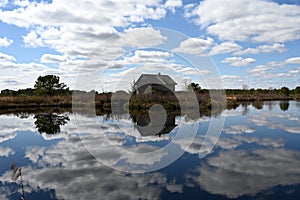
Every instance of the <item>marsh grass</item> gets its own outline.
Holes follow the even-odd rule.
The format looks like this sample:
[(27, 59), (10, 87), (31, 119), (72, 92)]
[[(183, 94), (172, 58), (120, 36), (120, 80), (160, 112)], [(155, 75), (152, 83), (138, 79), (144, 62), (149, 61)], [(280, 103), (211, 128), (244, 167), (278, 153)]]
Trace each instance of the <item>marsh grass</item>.
[(46, 96), (18, 96), (14, 97), (8, 96), (10, 97), (0, 97), (0, 107), (5, 108), (21, 108), (40, 107), (45, 107), (58, 106), (60, 107), (71, 106), (72, 102), (72, 96), (52, 96), (54, 97)]

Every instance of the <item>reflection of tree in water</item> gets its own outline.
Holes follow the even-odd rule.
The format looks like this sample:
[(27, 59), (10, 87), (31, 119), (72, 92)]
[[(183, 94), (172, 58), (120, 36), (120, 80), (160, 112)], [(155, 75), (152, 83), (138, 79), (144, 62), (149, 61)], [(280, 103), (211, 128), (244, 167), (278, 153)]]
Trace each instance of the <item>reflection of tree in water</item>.
[(248, 107), (250, 104), (250, 102), (242, 102), (241, 104), (244, 109), (242, 113), (242, 115), (246, 115), (249, 114), (250, 110)]
[(270, 102), (266, 102), (264, 103), (268, 106), (268, 110), (271, 110), (269, 111), (273, 110), (273, 109), (277, 104), (277, 103), (273, 101), (268, 101)]
[(263, 101), (254, 101), (253, 103), (252, 101), (252, 106), (259, 110), (262, 109), (263, 109), (263, 104), (264, 106)]
[(287, 111), (289, 107), (289, 102), (287, 101), (281, 101), (279, 104), (281, 110), (283, 111)]
[(36, 114), (34, 118), (36, 119), (35, 123), (36, 127), (40, 133), (52, 134), (56, 134), (60, 132), (60, 126), (62, 126), (66, 124), (70, 119), (69, 119), (68, 115), (64, 114), (60, 115), (55, 113), (38, 113), (40, 114)]

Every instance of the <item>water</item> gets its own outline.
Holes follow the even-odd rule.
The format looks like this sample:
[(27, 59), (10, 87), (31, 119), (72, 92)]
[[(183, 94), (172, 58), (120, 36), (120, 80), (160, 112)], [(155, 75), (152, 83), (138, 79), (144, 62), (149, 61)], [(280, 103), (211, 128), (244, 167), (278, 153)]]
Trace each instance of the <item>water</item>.
[[(25, 199), (135, 199), (300, 199), (300, 102), (291, 101), (289, 102), (275, 102), (245, 103), (234, 109), (222, 111), (221, 116), (203, 116), (198, 119), (192, 119), (175, 113), (168, 115), (167, 124), (163, 131), (152, 135), (141, 135), (138, 125), (144, 126), (149, 120), (147, 115), (140, 113), (132, 115), (111, 115), (107, 113), (100, 113), (96, 116), (79, 113), (72, 113), (67, 110), (58, 110), (35, 112), (2, 111), (0, 123), (0, 199), (22, 199), (22, 186), (20, 176), (13, 182), (10, 167), (14, 163), (21, 168)], [(199, 159), (199, 150), (202, 146), (204, 137), (211, 120), (216, 120), (222, 116), (226, 117), (225, 123), (221, 136), (211, 152), (203, 158)], [(133, 173), (123, 172), (129, 169), (138, 169), (142, 172), (150, 166), (163, 162), (168, 155), (159, 149), (168, 145), (176, 136), (179, 129), (184, 129), (185, 136), (177, 139), (172, 147), (175, 153), (186, 148), (190, 141), (194, 143), (175, 161), (162, 169), (145, 173)], [(140, 153), (157, 151), (146, 158), (135, 156), (129, 153)], [(193, 130), (197, 131), (196, 138), (188, 137)], [(103, 135), (109, 139), (109, 144), (103, 141)], [(105, 165), (112, 166), (122, 171), (115, 170)], [(126, 149), (125, 153), (119, 149)]]

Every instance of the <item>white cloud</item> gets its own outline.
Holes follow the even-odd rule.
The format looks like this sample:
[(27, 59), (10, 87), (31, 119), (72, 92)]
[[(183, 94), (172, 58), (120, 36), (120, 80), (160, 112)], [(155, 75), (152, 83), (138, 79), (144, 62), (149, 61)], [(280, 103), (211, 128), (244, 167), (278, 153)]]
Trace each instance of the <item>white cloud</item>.
[[(165, 66), (166, 65), (171, 63), (171, 62), (167, 60), (174, 56), (172, 55), (174, 54), (164, 51), (160, 51), (148, 50), (150, 51), (144, 50), (138, 50), (134, 51), (133, 55), (128, 55), (124, 56), (124, 58), (114, 61), (109, 65), (109, 69), (115, 69), (122, 68), (126, 66), (135, 65), (133, 64), (139, 65), (150, 66), (157, 65), (157, 67)], [(118, 76), (121, 74), (114, 74)], [(127, 73), (126, 70), (125, 73)]]
[(16, 137), (16, 134), (14, 133), (6, 133), (4, 134), (0, 134), (0, 143), (1, 143), (5, 141), (10, 140)]
[(233, 42), (224, 42), (220, 44), (213, 47), (210, 52), (209, 54), (212, 55), (223, 54), (227, 53), (231, 53), (235, 51), (241, 50), (242, 47), (239, 45)]
[(0, 62), (7, 61), (16, 61), (15, 57), (14, 57), (10, 55), (5, 54), (1, 52), (0, 53)]
[(286, 49), (285, 50), (285, 46), (284, 44), (276, 43), (272, 44), (274, 45), (260, 45), (258, 48), (261, 52), (266, 53), (271, 53), (276, 51), (282, 53), (280, 52), (284, 52)]
[(290, 64), (300, 64), (300, 57), (291, 57), (293, 58), (289, 58), (285, 60), (285, 63)]
[(39, 47), (44, 46), (41, 36), (40, 38), (35, 31), (33, 31), (29, 32), (26, 36), (23, 36), (23, 41), (25, 45), (25, 46), (30, 47)]
[(193, 10), (194, 11), (197, 5), (192, 3), (190, 4), (188, 4), (184, 6), (184, 14), (183, 14), (185, 18), (189, 19), (190, 18), (194, 16)]
[(288, 132), (298, 134), (300, 134), (300, 127), (299, 126), (297, 127), (286, 126), (282, 128), (284, 128), (284, 130), (286, 130)]
[(276, 139), (269, 138), (265, 138), (253, 137), (248, 137), (240, 135), (238, 135), (234, 137), (234, 139), (238, 139), (236, 140), (248, 143), (255, 143), (262, 146), (269, 147), (279, 148), (280, 147), (284, 147), (285, 141), (282, 139), (274, 140)]
[(207, 33), (217, 35), (222, 40), (245, 41), (250, 39), (254, 41), (265, 42), (282, 42), (300, 39), (299, 31), (300, 33), (300, 6), (296, 5), (279, 4), (274, 2), (261, 0), (226, 0), (221, 3), (217, 0), (206, 0), (200, 2), (199, 6), (192, 10), (188, 10), (186, 16), (195, 17), (194, 21), (203, 29), (206, 29)]
[(15, 5), (22, 7), (26, 7), (30, 5), (30, 1), (28, 0), (16, 0), (12, 3)]
[(165, 7), (169, 9), (174, 13), (175, 13), (175, 9), (179, 7), (182, 7), (182, 1), (180, 0), (167, 0), (165, 4)]
[(257, 48), (247, 48), (242, 50), (232, 53), (234, 54), (232, 55), (237, 55), (252, 54), (257, 54), (261, 51)]
[(236, 134), (251, 133), (255, 132), (255, 129), (252, 127), (250, 127), (246, 125), (231, 125), (230, 128), (226, 128), (224, 129), (225, 133), (230, 134)]
[(268, 71), (269, 69), (270, 71), (270, 67), (263, 65), (257, 65), (259, 66), (255, 66), (252, 70), (251, 68), (250, 72), (255, 74), (264, 73)]
[(131, 13), (130, 17), (129, 18), (130, 22), (144, 22), (145, 19), (149, 19), (158, 20), (166, 16), (166, 11), (164, 8), (160, 7), (154, 8), (150, 8), (145, 5), (142, 5), (140, 4), (136, 6), (136, 9), (134, 13)]
[[(107, 2), (101, 1), (97, 2), (89, 1), (67, 1), (62, 2), (58, 1), (53, 1), (49, 3), (41, 2), (16, 2), (21, 8), (17, 8), (10, 10), (0, 11), (0, 20), (5, 23), (27, 28), (28, 32), (23, 37), (23, 41), (26, 47), (48, 47), (57, 52), (61, 57), (54, 55), (43, 55), (39, 61), (45, 63), (58, 62), (58, 70), (54, 69), (74, 83), (74, 75), (70, 77), (70, 73), (77, 73), (82, 66), (88, 70), (104, 68), (108, 62), (115, 60), (125, 52), (124, 47), (141, 48), (161, 44), (166, 38), (161, 35), (160, 31), (151, 27), (135, 28), (128, 28), (138, 19), (142, 21), (149, 19), (158, 20), (166, 15), (166, 9), (171, 9), (179, 6), (178, 2), (167, 2), (168, 8), (159, 0), (148, 0), (137, 2), (132, 0)], [(113, 27), (124, 27), (125, 31), (119, 32)], [(12, 64), (10, 63), (5, 66)]]
[[(126, 174), (110, 168), (103, 165), (87, 152), (85, 148), (77, 137), (71, 134), (69, 137), (46, 149), (38, 147), (28, 147), (25, 154), (33, 162), (37, 165), (43, 167), (33, 170), (30, 166), (22, 167), (22, 174), (29, 178), (31, 182), (25, 187), (31, 191), (35, 188), (47, 188), (55, 190), (56, 197), (60, 199), (115, 199), (158, 199), (163, 188), (168, 187), (170, 191), (179, 192), (179, 186), (174, 183), (168, 183), (166, 177), (162, 173), (140, 174)], [(10, 180), (11, 175), (8, 171), (0, 177), (3, 182)], [(74, 186), (80, 183), (81, 187), (78, 192), (74, 192)]]
[(0, 38), (0, 47), (6, 47), (10, 46), (13, 42), (13, 40), (9, 39), (6, 38), (8, 37), (2, 37), (4, 38)]
[(205, 54), (205, 51), (209, 48), (214, 44), (214, 40), (211, 38), (209, 37), (205, 39), (199, 38), (190, 38), (180, 43), (179, 47), (173, 49), (172, 51), (188, 54), (201, 55)]
[(7, 5), (8, 1), (9, 0), (0, 0), (0, 7), (5, 7)]
[(224, 86), (224, 88), (236, 88), (240, 89), (244, 83), (245, 81), (243, 77), (242, 76), (232, 75), (221, 75), (221, 78), (223, 82)]
[(200, 75), (200, 74), (202, 75), (210, 73), (210, 71), (208, 70), (199, 70), (195, 68), (189, 67), (187, 67), (183, 68), (177, 71), (184, 74), (196, 75)]
[(119, 45), (126, 46), (137, 47), (139, 48), (153, 46), (163, 43), (166, 39), (165, 37), (161, 35), (160, 31), (155, 29), (151, 27), (147, 27), (143, 28), (132, 28), (125, 30), (125, 32), (120, 35), (121, 38), (116, 42), (119, 42)]
[(165, 16), (166, 12), (162, 7), (159, 0), (147, 0), (138, 2), (130, 0), (122, 1), (123, 2), (117, 1), (108, 2), (102, 1), (97, 2), (89, 1), (75, 1), (67, 0), (63, 2), (55, 1), (50, 3), (40, 2), (41, 3), (32, 2), (24, 8), (20, 9), (17, 8), (10, 11), (1, 11), (0, 18), (4, 23), (12, 24), (23, 27), (29, 27), (33, 25), (57, 27), (55, 26), (81, 25), (81, 24), (107, 27), (118, 26), (126, 26), (137, 19), (143, 20), (146, 19), (153, 19), (155, 20)]
[[(100, 152), (105, 152), (107, 161), (114, 156), (122, 156), (116, 148), (107, 149), (107, 143), (98, 143), (99, 135), (99, 127), (95, 123), (95, 119), (82, 115), (77, 123), (78, 130), (72, 120), (66, 125), (62, 127), (61, 131), (69, 134), (63, 134), (62, 139), (47, 147), (29, 146), (25, 149), (25, 158), (31, 161), (32, 165), (22, 166), (22, 173), (29, 181), (25, 188), (26, 194), (36, 190), (36, 188), (55, 190), (56, 198), (61, 199), (132, 199), (160, 199), (161, 192), (166, 189), (171, 192), (181, 192), (183, 187), (174, 180), (169, 181), (164, 174), (157, 172), (150, 173), (130, 174), (118, 171), (104, 165), (87, 151), (86, 147), (77, 135), (77, 131), (81, 133), (87, 133), (90, 135), (82, 138), (89, 144), (92, 145), (95, 150), (100, 148)], [(151, 163), (162, 156), (161, 152), (157, 152), (154, 156), (154, 161), (151, 156), (144, 160), (139, 157), (128, 157), (129, 161), (133, 164), (146, 164)], [(142, 152), (155, 150), (158, 147), (144, 144), (139, 145), (134, 145), (127, 149), (129, 152), (134, 151)], [(8, 171), (0, 176), (1, 192), (8, 194), (13, 191), (4, 191), (5, 187), (5, 183), (11, 181), (11, 173)], [(121, 134), (108, 133), (108, 139), (118, 146), (124, 144), (124, 136)], [(33, 124), (32, 117), (21, 120), (15, 117), (11, 116), (13, 122), (25, 121), (28, 127), (32, 127)], [(107, 132), (113, 131), (115, 132), (120, 130), (116, 126), (105, 124), (101, 124), (107, 128)], [(2, 116), (0, 123), (7, 123), (7, 119)], [(74, 186), (80, 185), (78, 192), (74, 192)], [(39, 166), (33, 170), (32, 166)], [(90, 136), (95, 135), (97, 139)]]
[(286, 51), (285, 46), (284, 44), (279, 43), (275, 43), (271, 45), (261, 45), (255, 48), (248, 48), (232, 53), (235, 55), (253, 54), (257, 54), (261, 52), (264, 53), (270, 53), (277, 52), (281, 53), (285, 51)]
[(213, 194), (220, 194), (232, 198), (236, 198), (245, 195), (254, 195), (269, 188), (280, 185), (285, 186), (299, 184), (300, 172), (300, 164), (299, 160), (300, 156), (299, 152), (295, 151), (287, 150), (280, 148), (271, 148), (269, 149), (257, 149), (249, 151), (240, 150), (222, 151), (216, 156), (210, 157), (207, 164), (203, 164), (197, 169), (198, 175), (190, 175), (189, 177), (193, 179), (200, 187)]
[(40, 60), (41, 63), (57, 63), (62, 62), (66, 60), (64, 56), (51, 54), (43, 54)]
[(244, 59), (241, 57), (227, 57), (229, 58), (225, 58), (225, 59), (221, 61), (224, 63), (230, 63), (231, 66), (244, 66), (252, 64), (256, 62), (256, 60), (252, 58), (244, 58)]
[(14, 154), (15, 153), (13, 149), (6, 147), (1, 147), (0, 145), (0, 158), (2, 156), (7, 157)]
[[(16, 89), (25, 88), (32, 88), (34, 84), (34, 82), (40, 74), (41, 75), (52, 74), (60, 76), (63, 82), (65, 81), (65, 75), (66, 73), (59, 69), (49, 68), (45, 65), (38, 63), (33, 62), (29, 63), (17, 63), (10, 61), (1, 61), (1, 59), (0, 58), (1, 68), (0, 66), (1, 74), (4, 76), (0, 76), (0, 84), (2, 88)], [(71, 80), (67, 82), (68, 87), (72, 82), (72, 80)], [(71, 77), (74, 74), (70, 74)]]

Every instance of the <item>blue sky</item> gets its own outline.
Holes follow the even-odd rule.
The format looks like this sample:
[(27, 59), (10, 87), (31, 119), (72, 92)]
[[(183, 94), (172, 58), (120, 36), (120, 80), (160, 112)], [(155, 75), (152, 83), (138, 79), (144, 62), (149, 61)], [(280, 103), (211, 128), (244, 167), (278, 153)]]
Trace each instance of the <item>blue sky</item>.
[[(279, 88), (283, 86), (294, 88), (300, 84), (300, 57), (299, 52), (300, 40), (300, 1), (296, 0), (221, 0), (186, 1), (176, 0), (152, 0), (136, 1), (132, 0), (114, 1), (83, 1), (79, 0), (51, 1), (14, 1), (0, 0), (0, 89), (16, 89), (33, 87), (35, 81), (39, 75), (56, 74), (73, 89), (112, 91), (120, 89), (128, 90), (131, 81), (138, 78), (141, 73), (159, 73), (168, 74), (174, 78), (178, 84), (176, 90), (183, 90), (185, 84), (192, 81), (199, 82), (202, 87), (242, 88), (242, 85), (247, 85), (251, 88)], [(163, 33), (166, 28), (168, 33)]]

